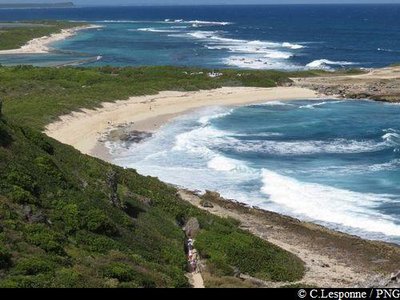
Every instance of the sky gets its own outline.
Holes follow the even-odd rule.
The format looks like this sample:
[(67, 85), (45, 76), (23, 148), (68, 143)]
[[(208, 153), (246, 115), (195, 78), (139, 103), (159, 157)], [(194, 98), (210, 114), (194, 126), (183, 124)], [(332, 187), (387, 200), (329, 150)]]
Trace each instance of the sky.
[(345, 4), (354, 3), (400, 3), (400, 0), (0, 0), (0, 3), (50, 3), (71, 1), (78, 5), (147, 5), (158, 4), (171, 5), (182, 4), (186, 5), (193, 4), (232, 4), (230, 5), (239, 4), (316, 4), (341, 3)]

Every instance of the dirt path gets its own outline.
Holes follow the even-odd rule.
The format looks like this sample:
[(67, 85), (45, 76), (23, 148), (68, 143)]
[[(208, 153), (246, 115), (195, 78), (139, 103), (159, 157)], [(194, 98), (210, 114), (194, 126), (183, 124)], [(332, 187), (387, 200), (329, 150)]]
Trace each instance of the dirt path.
[(189, 281), (193, 288), (205, 288), (204, 283), (203, 277), (202, 276), (200, 272), (196, 273), (188, 273), (187, 276), (189, 280)]
[[(358, 283), (367, 281), (374, 276), (377, 269), (384, 268), (383, 260), (380, 256), (385, 257), (390, 269), (391, 260), (396, 261), (400, 256), (400, 247), (394, 257), (388, 259), (385, 246), (378, 243), (365, 241), (358, 238), (331, 231), (320, 226), (301, 222), (294, 219), (267, 212), (263, 213), (249, 213), (247, 208), (239, 209), (237, 204), (219, 205), (213, 201), (213, 208), (206, 208), (201, 205), (199, 197), (188, 191), (179, 191), (181, 198), (204, 210), (221, 217), (231, 217), (241, 221), (241, 228), (249, 231), (255, 235), (296, 255), (305, 262), (306, 272), (304, 277), (299, 283), (315, 286), (326, 287), (355, 287)], [(387, 252), (392, 254), (393, 250), (388, 246)]]

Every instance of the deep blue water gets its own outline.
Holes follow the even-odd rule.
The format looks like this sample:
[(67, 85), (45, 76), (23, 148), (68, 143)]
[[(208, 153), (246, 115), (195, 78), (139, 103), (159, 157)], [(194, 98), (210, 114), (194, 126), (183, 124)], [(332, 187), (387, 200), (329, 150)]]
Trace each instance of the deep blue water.
[(400, 243), (400, 125), (399, 121), (400, 105), (363, 101), (312, 100), (307, 101), (273, 102), (236, 108), (208, 108), (180, 118), (167, 125), (152, 138), (144, 143), (126, 148), (116, 144), (109, 144), (116, 164), (137, 168), (140, 173), (156, 176), (165, 181), (194, 189), (219, 191), (222, 195), (254, 205), (313, 221), (368, 238), (385, 240)]
[[(321, 101), (316, 102), (308, 101), (279, 102), (235, 108), (209, 108), (180, 118), (166, 126), (147, 142), (127, 148), (110, 144), (116, 164), (138, 168), (141, 173), (157, 176), (166, 181), (194, 189), (216, 190), (225, 196), (373, 239), (380, 239), (400, 243), (400, 125), (399, 120), (400, 106), (366, 101)], [(72, 64), (85, 66), (102, 65), (179, 65), (215, 68), (289, 69), (369, 67), (381, 67), (400, 61), (400, 5), (293, 5), (286, 6), (138, 7), (17, 10), (0, 10), (0, 21), (46, 19), (79, 20), (101, 25), (101, 28), (84, 31), (72, 38), (53, 45), (55, 52), (44, 55), (0, 55), (0, 63), (48, 65)]]
[[(134, 7), (15, 10), (0, 10), (0, 21), (44, 19), (81, 20), (102, 25), (103, 28), (86, 31), (73, 38), (55, 45), (58, 50), (67, 51), (51, 55), (0, 56), (0, 63), (32, 63), (40, 65), (49, 65), (77, 62), (87, 65), (184, 65), (213, 67), (265, 68), (286, 69), (360, 67), (381, 67), (400, 61), (400, 5), (278, 5), (274, 6), (211, 6), (189, 7)], [(99, 56), (103, 56), (100, 61), (94, 59)]]

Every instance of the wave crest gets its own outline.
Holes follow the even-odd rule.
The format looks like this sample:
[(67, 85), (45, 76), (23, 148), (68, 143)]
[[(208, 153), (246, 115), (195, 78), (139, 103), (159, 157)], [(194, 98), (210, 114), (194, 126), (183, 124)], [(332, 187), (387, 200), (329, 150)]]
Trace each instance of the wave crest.
[(263, 183), (262, 192), (268, 196), (270, 201), (284, 206), (290, 209), (293, 213), (309, 217), (314, 220), (337, 224), (370, 232), (381, 233), (393, 236), (400, 236), (400, 226), (395, 224), (392, 218), (381, 214), (374, 209), (377, 205), (387, 202), (392, 202), (394, 196), (390, 195), (372, 194), (359, 193), (313, 183), (301, 182), (295, 179), (278, 174), (263, 168), (262, 173)]
[(343, 61), (333, 61), (326, 59), (318, 59), (320, 60), (315, 60), (311, 62), (306, 65), (306, 68), (313, 69), (323, 69), (327, 70), (331, 69), (330, 66), (346, 66), (355, 65), (358, 63)]

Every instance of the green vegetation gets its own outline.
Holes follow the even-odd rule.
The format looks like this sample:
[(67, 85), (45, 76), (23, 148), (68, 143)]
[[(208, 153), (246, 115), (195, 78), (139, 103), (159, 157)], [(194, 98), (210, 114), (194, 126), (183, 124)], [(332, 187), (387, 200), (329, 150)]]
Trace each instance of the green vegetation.
[(20, 124), (27, 125), (41, 129), (47, 124), (53, 121), (59, 116), (83, 108), (92, 108), (97, 107), (103, 102), (125, 99), (137, 95), (154, 94), (164, 90), (190, 91), (202, 89), (210, 89), (225, 86), (246, 86), (271, 87), (290, 83), (290, 77), (301, 76), (316, 76), (323, 71), (312, 71), (293, 73), (274, 71), (250, 71), (222, 70), (223, 75), (216, 78), (209, 78), (208, 70), (171, 67), (147, 67), (135, 68), (131, 67), (121, 68), (112, 67), (92, 68), (37, 68), (29, 66), (0, 67), (0, 98), (4, 100), (4, 110), (7, 115)]
[(197, 209), (177, 196), (176, 189), (161, 182), (155, 178), (141, 176), (134, 170), (121, 168), (85, 155), (40, 133), (44, 125), (60, 115), (82, 107), (96, 107), (102, 102), (168, 89), (189, 90), (212, 88), (224, 85), (243, 85), (272, 86), (289, 81), (287, 74), (279, 72), (240, 72), (227, 70), (220, 78), (211, 78), (206, 75), (190, 75), (194, 70), (168, 67), (148, 68), (108, 68), (85, 69), (64, 68), (2, 67), (0, 71), (0, 99), (4, 100), (3, 106), (4, 116), (0, 116), (0, 287), (187, 287), (184, 241), (185, 237), (181, 227), (191, 217), (198, 218), (201, 228), (196, 245), (206, 259), (207, 271), (213, 277), (209, 284), (223, 286), (221, 282), (240, 283), (232, 276), (238, 271), (267, 280), (292, 282), (302, 278), (304, 271), (303, 263), (296, 257), (238, 228), (237, 220), (222, 219)]
[(56, 21), (43, 21), (41, 22), (31, 22), (25, 26), (22, 27), (23, 23), (13, 23), (19, 26), (1, 27), (0, 25), (0, 50), (4, 50), (15, 49), (19, 48), (24, 45), (29, 41), (35, 38), (51, 35), (51, 34), (60, 32), (63, 29), (74, 27), (84, 24), (82, 23), (68, 22)]
[(299, 259), (275, 246), (269, 245), (264, 241), (252, 235), (244, 235), (242, 231), (234, 230), (231, 223), (226, 224), (216, 224), (206, 227), (209, 231), (204, 231), (197, 236), (195, 247), (200, 251), (200, 255), (208, 259), (209, 268), (215, 275), (224, 276), (233, 276), (235, 272), (234, 266), (239, 269), (242, 273), (248, 274), (254, 277), (269, 281), (294, 281), (302, 279), (299, 275), (303, 273), (303, 266)]

